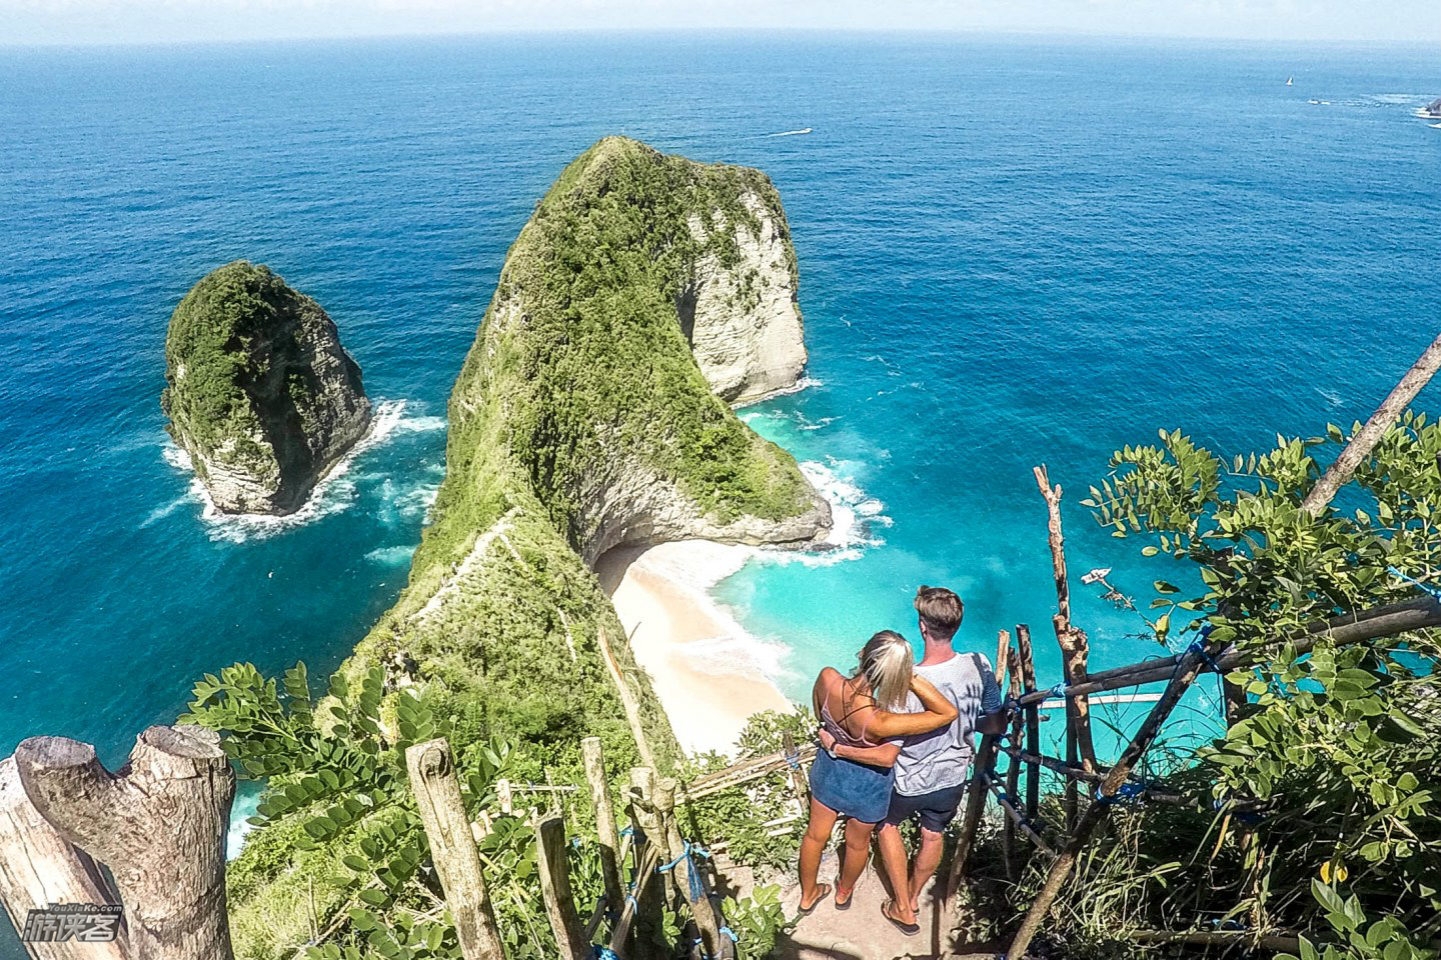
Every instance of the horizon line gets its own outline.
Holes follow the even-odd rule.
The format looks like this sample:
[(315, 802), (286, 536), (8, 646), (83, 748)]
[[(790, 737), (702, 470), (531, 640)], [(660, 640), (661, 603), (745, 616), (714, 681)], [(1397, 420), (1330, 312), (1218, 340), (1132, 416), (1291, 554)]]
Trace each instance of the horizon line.
[(0, 51), (37, 50), (205, 47), (240, 47), (264, 44), (287, 44), (446, 40), (501, 38), (617, 37), (656, 35), (673, 35), (753, 37), (778, 35), (809, 36), (885, 36), (921, 38), (983, 37), (996, 39), (1105, 41), (1296, 46), (1406, 47), (1417, 48), (1441, 46), (1441, 37), (1381, 38), (1244, 36), (1232, 34), (1175, 34), (1156, 32), (1066, 31), (951, 26), (931, 28), (896, 28), (865, 26), (600, 26), (590, 25), (577, 27), (501, 27), (474, 30), (355, 33), (322, 33), (228, 38), (198, 37), (166, 39), (90, 40), (81, 39), (12, 41), (0, 40)]

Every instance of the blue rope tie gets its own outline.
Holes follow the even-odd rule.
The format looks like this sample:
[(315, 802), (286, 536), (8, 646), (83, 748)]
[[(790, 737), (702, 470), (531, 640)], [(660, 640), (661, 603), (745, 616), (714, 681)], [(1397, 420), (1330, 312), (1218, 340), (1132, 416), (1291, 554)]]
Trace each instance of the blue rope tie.
[(690, 902), (695, 903), (702, 899), (705, 893), (702, 878), (694, 860), (695, 856), (710, 858), (711, 854), (697, 844), (686, 841), (682, 853), (678, 857), (666, 864), (657, 867), (657, 873), (664, 873), (671, 872), (684, 860), (687, 864), (687, 873), (689, 884)]
[(1224, 672), (1218, 663), (1207, 651), (1204, 639), (1198, 639), (1191, 643), (1186, 651), (1198, 655), (1213, 672), (1220, 674)]
[(1063, 682), (1057, 684), (1046, 693), (1046, 699), (1057, 698), (1064, 698), (1067, 696), (1066, 689), (1066, 684)]
[(619, 837), (634, 836), (635, 831), (633, 826), (627, 826), (619, 831)]
[(617, 953), (616, 953), (607, 946), (600, 944), (593, 944), (594, 955), (597, 960), (622, 960)]
[(720, 927), (719, 932), (728, 937), (734, 942), (739, 942), (739, 937), (727, 924)]
[(1094, 801), (1103, 806), (1109, 806), (1121, 803), (1137, 801), (1143, 798), (1146, 788), (1145, 784), (1129, 782), (1121, 785), (1114, 795), (1107, 796), (1102, 793), (1099, 785), (1094, 793)]
[(1441, 587), (1423, 582), (1403, 573), (1394, 566), (1388, 566), (1388, 572), (1402, 580), (1416, 587), (1425, 593), (1436, 599), (1441, 600)]

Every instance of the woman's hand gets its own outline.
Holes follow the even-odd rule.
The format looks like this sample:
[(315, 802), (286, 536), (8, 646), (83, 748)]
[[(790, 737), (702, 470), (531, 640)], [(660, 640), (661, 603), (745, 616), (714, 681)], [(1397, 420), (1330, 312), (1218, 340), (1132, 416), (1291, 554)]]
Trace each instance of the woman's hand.
[(834, 755), (834, 749), (838, 739), (825, 727), (818, 728), (817, 737), (822, 749)]

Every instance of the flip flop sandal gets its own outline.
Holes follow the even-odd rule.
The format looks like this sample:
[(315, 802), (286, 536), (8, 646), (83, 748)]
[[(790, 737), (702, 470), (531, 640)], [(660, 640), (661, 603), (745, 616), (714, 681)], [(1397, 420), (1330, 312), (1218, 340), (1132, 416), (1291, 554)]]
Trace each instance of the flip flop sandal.
[(830, 895), (833, 889), (831, 885), (822, 883), (818, 885), (819, 894), (810, 906), (799, 905), (799, 914), (803, 916), (812, 913), (818, 905)]
[(834, 903), (835, 909), (840, 910), (845, 910), (849, 909), (853, 901), (854, 893), (854, 887), (843, 902), (840, 898), (840, 888), (838, 883), (835, 888), (836, 897)]
[(906, 924), (892, 915), (890, 909), (894, 904), (895, 900), (886, 900), (882, 905), (880, 911), (883, 917), (907, 936), (914, 936), (920, 932), (921, 928), (919, 923)]

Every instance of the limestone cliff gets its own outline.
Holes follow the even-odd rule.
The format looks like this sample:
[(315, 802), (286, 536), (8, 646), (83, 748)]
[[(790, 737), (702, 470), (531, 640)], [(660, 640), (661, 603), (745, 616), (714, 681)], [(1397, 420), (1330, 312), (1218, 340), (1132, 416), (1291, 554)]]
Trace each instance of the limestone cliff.
[[(716, 210), (697, 213), (687, 220), (694, 239), (711, 249), (699, 258), (684, 279), (677, 305), (682, 330), (686, 333), (699, 368), (717, 395), (733, 403), (746, 403), (794, 386), (807, 360), (801, 315), (797, 303), (797, 264), (779, 197), (767, 179), (758, 175), (737, 194), (746, 216), (731, 220)], [(711, 244), (712, 234), (726, 231), (723, 244)]]
[(295, 291), (267, 268), (238, 260), (212, 271), (192, 288), (172, 314), (166, 342), (167, 384), (161, 400), (172, 438), (188, 455), (217, 508), (228, 513), (288, 514), (302, 506), (313, 487), (366, 432), (371, 414), (358, 367), (340, 344), (336, 326), (314, 300)]

